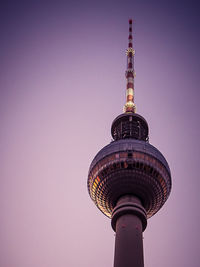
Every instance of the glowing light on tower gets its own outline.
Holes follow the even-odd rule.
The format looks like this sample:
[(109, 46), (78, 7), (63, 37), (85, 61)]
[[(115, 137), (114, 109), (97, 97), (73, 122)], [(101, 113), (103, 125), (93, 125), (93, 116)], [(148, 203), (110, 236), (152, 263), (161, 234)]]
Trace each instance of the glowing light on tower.
[(126, 102), (124, 108), (125, 112), (117, 117), (112, 123), (111, 130), (113, 141), (98, 152), (90, 165), (88, 177), (88, 190), (91, 198), (95, 204), (104, 214), (112, 219), (111, 224), (113, 229), (116, 233), (115, 248), (114, 267), (144, 267), (143, 254), (143, 246), (142, 233), (145, 229), (147, 225), (147, 219), (154, 215), (162, 207), (169, 196), (171, 189), (171, 176), (169, 167), (167, 162), (163, 155), (153, 146), (149, 142), (149, 135), (148, 125), (145, 119), (140, 115), (135, 113), (136, 109), (134, 102), (134, 58), (135, 52), (132, 46), (132, 20), (129, 20), (129, 40), (127, 52), (127, 64), (126, 77), (127, 81), (126, 94)]

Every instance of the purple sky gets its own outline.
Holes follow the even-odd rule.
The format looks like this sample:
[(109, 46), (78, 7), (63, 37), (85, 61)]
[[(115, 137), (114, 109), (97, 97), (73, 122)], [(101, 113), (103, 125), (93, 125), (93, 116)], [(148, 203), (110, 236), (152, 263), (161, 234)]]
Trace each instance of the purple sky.
[(114, 233), (110, 225), (110, 220), (101, 213), (90, 200), (87, 190), (87, 174), (90, 163), (97, 152), (111, 141), (110, 127), (114, 118), (121, 113), (125, 100), (125, 76), (126, 60), (125, 51), (128, 41), (128, 18), (134, 18), (134, 46), (136, 50), (135, 64), (136, 74), (136, 98), (137, 111), (148, 121), (150, 129), (150, 143), (157, 147), (165, 156), (171, 168), (173, 185), (170, 197), (158, 214), (148, 220), (148, 226), (144, 234), (145, 267), (198, 267), (200, 258), (199, 253), (200, 244), (199, 225), (200, 216), (199, 205), (199, 190), (200, 184), (199, 173), (199, 86), (200, 82), (199, 67), (200, 57), (199, 16), (198, 1), (107, 1), (43, 1), (29, 1), (6, 1), (0, 5), (0, 25), (1, 29), (0, 56), (1, 67), (0, 76), (0, 161), (0, 267), (109, 267), (113, 266), (114, 244)]

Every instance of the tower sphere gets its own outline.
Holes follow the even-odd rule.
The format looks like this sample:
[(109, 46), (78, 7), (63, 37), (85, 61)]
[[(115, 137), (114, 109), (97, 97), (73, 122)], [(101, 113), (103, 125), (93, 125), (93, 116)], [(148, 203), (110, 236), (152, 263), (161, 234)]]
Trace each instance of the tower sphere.
[(148, 218), (155, 214), (163, 205), (169, 196), (171, 188), (171, 176), (168, 164), (164, 157), (155, 147), (148, 143), (148, 125), (142, 116), (134, 113), (125, 113), (117, 117), (113, 122), (111, 128), (111, 132), (114, 139), (111, 143), (99, 151), (90, 165), (88, 177), (88, 189), (90, 196), (96, 205), (103, 213), (111, 218), (114, 207), (121, 196), (126, 195), (133, 195), (138, 197), (141, 201), (146, 211)]

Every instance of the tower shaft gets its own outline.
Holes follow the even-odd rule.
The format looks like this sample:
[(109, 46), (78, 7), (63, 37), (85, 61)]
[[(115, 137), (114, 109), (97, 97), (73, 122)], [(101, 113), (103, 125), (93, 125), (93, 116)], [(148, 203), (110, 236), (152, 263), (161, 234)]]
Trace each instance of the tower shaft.
[(116, 231), (115, 246), (114, 267), (144, 267), (143, 250), (143, 238), (142, 233), (146, 226), (146, 214), (144, 209), (141, 204), (141, 201), (136, 197), (129, 195), (125, 195), (119, 199), (113, 213), (112, 219), (111, 223), (114, 230)]

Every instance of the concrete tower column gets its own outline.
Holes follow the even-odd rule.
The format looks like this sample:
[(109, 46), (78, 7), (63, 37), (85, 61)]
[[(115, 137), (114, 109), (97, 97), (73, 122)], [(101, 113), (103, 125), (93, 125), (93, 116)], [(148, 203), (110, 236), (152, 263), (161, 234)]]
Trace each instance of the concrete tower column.
[(146, 213), (142, 206), (141, 202), (137, 197), (129, 195), (125, 195), (119, 199), (115, 208), (113, 211), (111, 225), (112, 223), (112, 227), (116, 233), (114, 263), (114, 267), (144, 267), (143, 248), (143, 238), (142, 234), (145, 229), (147, 224)]

